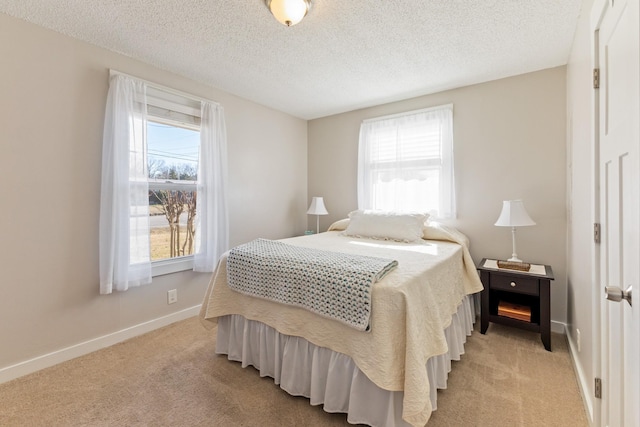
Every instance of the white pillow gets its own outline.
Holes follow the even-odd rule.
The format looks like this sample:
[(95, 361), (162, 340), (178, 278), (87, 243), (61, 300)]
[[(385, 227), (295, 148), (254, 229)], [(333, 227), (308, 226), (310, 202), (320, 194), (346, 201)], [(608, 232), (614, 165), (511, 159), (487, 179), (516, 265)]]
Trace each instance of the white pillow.
[(359, 210), (349, 213), (349, 223), (344, 233), (349, 236), (360, 237), (368, 237), (380, 239), (410, 242), (416, 241), (422, 239), (424, 222), (428, 218), (428, 214), (416, 213), (400, 213), (370, 210)]
[(349, 219), (345, 218), (337, 221), (330, 225), (327, 231), (341, 231), (346, 229), (349, 223)]

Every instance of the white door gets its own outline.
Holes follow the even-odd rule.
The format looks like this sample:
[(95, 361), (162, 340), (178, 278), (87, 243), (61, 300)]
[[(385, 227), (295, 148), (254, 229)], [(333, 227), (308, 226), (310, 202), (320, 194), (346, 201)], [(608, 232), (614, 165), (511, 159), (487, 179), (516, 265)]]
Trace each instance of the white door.
[(602, 388), (601, 426), (616, 427), (640, 427), (640, 421), (640, 236), (640, 53), (640, 12), (637, 0), (603, 0), (595, 2), (592, 17), (596, 31), (597, 49), (597, 61), (600, 71), (600, 87), (598, 96), (599, 116), (598, 125), (600, 197), (600, 213), (602, 229), (602, 240), (600, 246), (600, 275), (603, 286), (611, 286), (625, 290), (631, 285), (636, 295), (632, 306), (625, 299), (616, 302), (607, 300), (603, 291), (601, 304)]

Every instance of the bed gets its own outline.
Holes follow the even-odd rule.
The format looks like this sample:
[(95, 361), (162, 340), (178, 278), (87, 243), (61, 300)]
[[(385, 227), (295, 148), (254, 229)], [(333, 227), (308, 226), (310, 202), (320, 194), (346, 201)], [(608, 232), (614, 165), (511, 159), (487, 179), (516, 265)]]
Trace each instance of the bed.
[(397, 265), (372, 286), (369, 325), (363, 332), (345, 323), (297, 306), (284, 304), (232, 290), (228, 282), (228, 252), (221, 257), (207, 290), (200, 315), (205, 327), (217, 326), (216, 352), (259, 370), (261, 376), (269, 376), (288, 393), (307, 397), (312, 405), (323, 405), (324, 411), (346, 413), (348, 422), (376, 426), (424, 426), (436, 406), (436, 388), (445, 388), (452, 360), (459, 360), (476, 317), (474, 295), (483, 289), (469, 252), (467, 238), (454, 229), (420, 221), (420, 239), (387, 239), (360, 233), (349, 233), (349, 219), (335, 222), (326, 233), (280, 240), (288, 246), (397, 260)]

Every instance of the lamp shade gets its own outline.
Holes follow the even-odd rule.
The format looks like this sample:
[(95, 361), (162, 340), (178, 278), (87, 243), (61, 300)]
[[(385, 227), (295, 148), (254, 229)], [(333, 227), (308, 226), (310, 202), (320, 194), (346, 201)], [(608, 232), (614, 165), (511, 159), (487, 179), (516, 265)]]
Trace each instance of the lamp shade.
[(326, 215), (329, 213), (326, 209), (324, 204), (323, 197), (313, 197), (309, 208), (307, 212), (307, 214), (318, 215)]
[(536, 224), (531, 218), (524, 207), (522, 200), (508, 200), (503, 202), (503, 206), (499, 217), (495, 224), (497, 226), (519, 227), (520, 226), (531, 226)]
[(264, 0), (267, 6), (275, 18), (281, 23), (287, 26), (291, 26), (297, 24), (305, 17), (309, 10), (311, 5), (311, 0)]

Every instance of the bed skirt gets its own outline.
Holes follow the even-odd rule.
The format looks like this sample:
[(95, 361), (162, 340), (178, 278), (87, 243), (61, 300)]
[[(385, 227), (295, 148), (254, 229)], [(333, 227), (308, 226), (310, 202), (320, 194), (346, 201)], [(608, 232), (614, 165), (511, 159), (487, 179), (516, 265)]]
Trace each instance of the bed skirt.
[[(281, 334), (274, 329), (260, 322), (248, 320), (238, 314), (218, 318), (216, 353), (227, 355), (229, 360), (241, 362), (243, 367), (254, 366), (262, 377), (269, 376), (285, 391), (294, 396), (304, 396), (310, 400), (311, 405), (322, 405), (327, 413), (347, 413), (347, 421), (352, 424), (365, 424), (377, 427), (411, 427), (402, 418), (403, 392), (384, 390), (375, 385), (355, 364), (349, 356), (313, 344), (302, 338)], [(472, 331), (476, 316), (477, 301), (473, 294), (463, 300), (445, 333), (449, 351), (445, 354), (433, 357), (428, 360), (426, 367), (430, 384), (430, 397), (433, 410), (437, 408), (437, 390), (446, 388), (452, 360), (459, 360), (464, 351), (464, 343)]]

